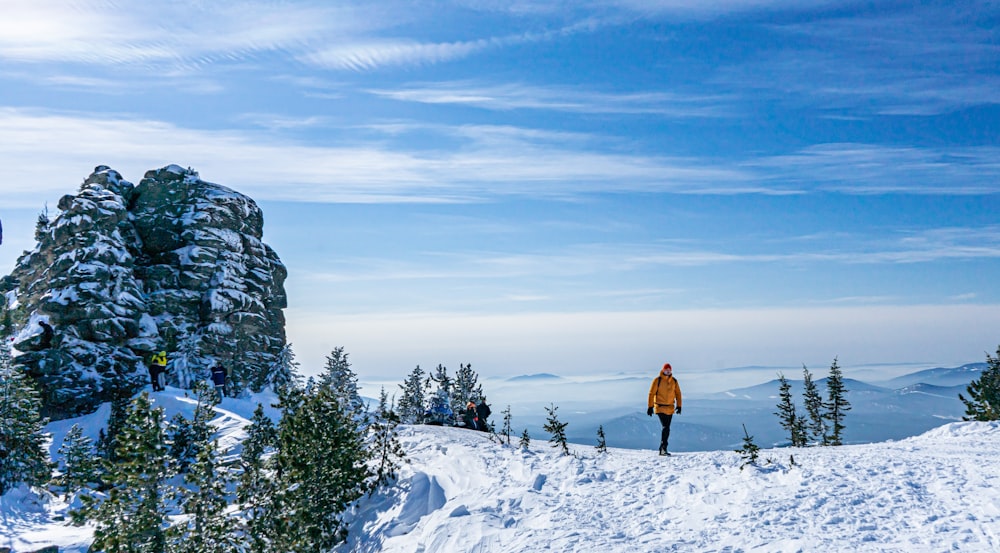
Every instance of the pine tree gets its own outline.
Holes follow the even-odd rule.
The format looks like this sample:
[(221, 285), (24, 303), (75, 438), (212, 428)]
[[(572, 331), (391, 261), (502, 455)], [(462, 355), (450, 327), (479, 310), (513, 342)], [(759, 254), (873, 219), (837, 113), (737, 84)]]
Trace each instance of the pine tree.
[(243, 441), (240, 459), (241, 472), (237, 489), (237, 496), (245, 521), (245, 535), (249, 538), (248, 549), (250, 553), (267, 553), (273, 550), (270, 546), (271, 538), (277, 534), (274, 522), (277, 518), (277, 509), (275, 503), (276, 488), (273, 453), (277, 444), (277, 430), (273, 422), (264, 412), (263, 405), (258, 403), (247, 431), (247, 438)]
[(348, 356), (343, 347), (337, 347), (326, 358), (326, 363), (324, 370), (319, 379), (319, 385), (329, 387), (338, 398), (345, 410), (357, 414), (361, 414), (366, 410), (358, 388), (358, 377), (351, 368)]
[(66, 500), (73, 493), (98, 481), (100, 477), (100, 469), (98, 460), (95, 454), (95, 447), (93, 441), (88, 436), (84, 435), (81, 427), (74, 423), (67, 433), (58, 451), (62, 461), (61, 473), (54, 480), (54, 484), (63, 490)]
[(804, 436), (807, 444), (812, 436), (812, 438), (819, 441), (823, 445), (827, 445), (827, 432), (826, 423), (823, 413), (823, 403), (822, 398), (814, 381), (811, 374), (803, 364), (803, 373), (804, 377), (803, 386), (804, 390), (803, 395), (803, 400), (805, 409), (808, 416), (808, 422), (805, 423), (806, 431)]
[(556, 412), (558, 408), (554, 404), (545, 408), (548, 415), (546, 423), (543, 427), (544, 430), (552, 435), (549, 441), (554, 444), (553, 447), (560, 447), (565, 455), (569, 455), (570, 452), (568, 448), (567, 439), (565, 429), (568, 423), (559, 421)]
[(147, 393), (143, 392), (132, 403), (118, 437), (115, 463), (107, 463), (105, 478), (110, 487), (106, 499), (98, 504), (88, 496), (84, 496), (83, 516), (96, 522), (92, 549), (106, 553), (164, 553), (166, 549), (164, 503), (169, 462), (164, 437), (162, 408), (153, 408)]
[(603, 429), (603, 425), (600, 425), (597, 432), (598, 442), (596, 447), (597, 453), (607, 453), (607, 447), (605, 434)]
[(278, 430), (278, 446), (276, 456), (276, 468), (279, 479), (276, 500), (279, 518), (272, 546), (274, 551), (294, 551), (298, 553), (326, 552), (346, 538), (346, 525), (342, 517), (346, 509), (367, 491), (366, 484), (370, 475), (367, 463), (371, 457), (358, 427), (328, 388), (320, 386), (311, 395), (294, 388), (281, 399), (283, 414)]
[[(454, 425), (455, 421), (455, 413), (461, 412), (452, 409), (453, 397), (453, 382), (447, 373), (447, 369), (443, 365), (439, 364), (433, 373), (428, 376), (429, 382), (436, 384), (436, 388), (430, 395), (429, 399), (431, 415), (435, 421), (445, 425)], [(464, 407), (464, 403), (460, 404)]]
[(778, 410), (775, 414), (779, 417), (779, 421), (782, 428), (789, 432), (792, 447), (800, 447), (805, 445), (804, 426), (803, 421), (797, 414), (791, 391), (791, 385), (781, 372), (779, 375), (779, 402), (777, 406)]
[(425, 422), (425, 413), (427, 408), (424, 390), (424, 373), (418, 364), (400, 387), (402, 392), (398, 405), (398, 413), (402, 423), (409, 424), (419, 424)]
[[(252, 391), (258, 393), (268, 387), (277, 393), (284, 388), (297, 386), (301, 378), (298, 373), (299, 364), (295, 359), (295, 355), (291, 343), (287, 343), (279, 352), (274, 363), (262, 374), (250, 374), (242, 377), (238, 374), (233, 374), (234, 380), (237, 384), (244, 379), (249, 383)], [(234, 387), (235, 391), (233, 396), (238, 395), (240, 388)]]
[(36, 241), (39, 242), (43, 242), (51, 230), (51, 223), (48, 212), (47, 203), (43, 211), (39, 213), (37, 218), (34, 236)]
[(979, 377), (967, 386), (968, 399), (959, 393), (959, 397), (966, 407), (966, 413), (962, 420), (971, 421), (989, 421), (1000, 420), (1000, 346), (998, 346), (996, 358), (987, 354), (987, 368)]
[(203, 381), (195, 381), (193, 390), (196, 400), (196, 407), (190, 419), (185, 418), (180, 412), (172, 418), (167, 430), (167, 441), (169, 445), (169, 454), (177, 473), (186, 473), (189, 467), (196, 459), (198, 453), (209, 440), (213, 432), (210, 422), (215, 416), (214, 406), (219, 403), (219, 398), (214, 389), (210, 387)]
[(236, 553), (240, 545), (236, 532), (237, 528), (236, 520), (225, 511), (228, 505), (227, 488), (232, 480), (226, 471), (222, 470), (218, 461), (217, 442), (213, 440), (200, 441), (195, 444), (197, 451), (195, 460), (184, 477), (185, 486), (180, 487), (175, 495), (177, 503), (185, 517), (167, 530), (167, 553)]
[(196, 382), (205, 380), (209, 375), (209, 368), (206, 360), (202, 354), (200, 344), (203, 338), (199, 332), (194, 332), (183, 337), (178, 343), (175, 351), (170, 355), (170, 370), (164, 376), (169, 378), (171, 383), (182, 389), (191, 389)]
[(10, 343), (11, 338), (9, 337), (15, 332), (15, 326), (11, 310), (8, 306), (6, 301), (0, 301), (0, 347), (6, 347), (6, 345)]
[(512, 423), (511, 408), (509, 404), (503, 412), (504, 417), (503, 418), (502, 434), (505, 438), (506, 443), (509, 447), (511, 444), (511, 434), (512, 430), (511, 421)]
[(837, 358), (835, 358), (830, 368), (830, 374), (827, 380), (828, 401), (824, 403), (825, 417), (831, 424), (831, 431), (827, 443), (834, 446), (842, 445), (842, 441), (844, 426), (843, 421), (851, 406), (846, 397), (847, 390), (844, 385), (842, 373), (838, 364)]
[(525, 428), (522, 433), (520, 439), (518, 447), (523, 450), (529, 449), (531, 439), (528, 430)]
[(471, 400), (477, 404), (485, 401), (485, 397), (483, 393), (482, 387), (478, 382), (478, 376), (476, 372), (472, 370), (471, 364), (460, 364), (460, 368), (456, 373), (452, 386), (452, 400), (451, 407), (453, 412), (459, 413), (464, 409), (467, 402)]
[(6, 343), (0, 345), (0, 496), (20, 483), (38, 487), (48, 482), (51, 477), (51, 466), (49, 462), (44, 427), (47, 421), (40, 416), (42, 405), (41, 398), (28, 376), (11, 366), (9, 349)]
[(759, 447), (754, 443), (753, 438), (747, 431), (745, 424), (743, 426), (745, 436), (743, 440), (743, 446), (740, 450), (736, 450), (736, 452), (741, 454), (743, 461), (740, 467), (741, 470), (747, 466), (747, 465), (756, 464), (759, 456)]
[(109, 416), (106, 430), (102, 429), (97, 444), (98, 454), (109, 462), (114, 463), (117, 459), (116, 455), (119, 433), (126, 420), (131, 402), (131, 398), (126, 391), (121, 390), (113, 394), (110, 404), (111, 410)]
[(369, 430), (371, 434), (370, 445), (375, 465), (374, 472), (374, 480), (371, 486), (372, 493), (377, 488), (393, 481), (397, 475), (398, 470), (405, 459), (405, 453), (401, 444), (398, 439), (397, 430), (399, 418), (388, 404), (388, 398), (384, 388), (382, 388), (378, 407), (376, 411), (374, 421)]

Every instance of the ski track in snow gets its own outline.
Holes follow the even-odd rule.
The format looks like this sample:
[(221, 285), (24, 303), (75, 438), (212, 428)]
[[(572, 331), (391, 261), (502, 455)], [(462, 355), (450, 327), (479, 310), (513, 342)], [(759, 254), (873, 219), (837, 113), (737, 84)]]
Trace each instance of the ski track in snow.
[(537, 551), (607, 552), (680, 551), (723, 552), (873, 551), (886, 552), (958, 551), (1000, 551), (1000, 467), (995, 463), (1000, 426), (990, 426), (988, 432), (968, 433), (969, 423), (958, 423), (900, 442), (853, 446), (762, 450), (759, 467), (749, 466), (740, 471), (741, 455), (728, 451), (684, 453), (661, 459), (654, 451), (612, 450), (603, 456), (587, 445), (571, 447), (577, 456), (562, 456), (546, 442), (534, 442), (530, 452), (494, 444), (483, 434), (452, 428), (408, 427), (401, 432), (412, 462), (401, 470), (403, 494), (383, 504), (380, 516), (353, 530), (353, 538), (342, 550), (427, 553), (438, 551), (498, 552)]

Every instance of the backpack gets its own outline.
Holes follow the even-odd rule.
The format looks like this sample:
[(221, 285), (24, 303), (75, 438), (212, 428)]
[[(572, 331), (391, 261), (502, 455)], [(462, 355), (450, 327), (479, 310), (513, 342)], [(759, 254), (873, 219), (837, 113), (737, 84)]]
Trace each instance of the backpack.
[(482, 406), (482, 410), (481, 417), (485, 419), (486, 418), (488, 418), (491, 414), (491, 410), (488, 404), (483, 403)]

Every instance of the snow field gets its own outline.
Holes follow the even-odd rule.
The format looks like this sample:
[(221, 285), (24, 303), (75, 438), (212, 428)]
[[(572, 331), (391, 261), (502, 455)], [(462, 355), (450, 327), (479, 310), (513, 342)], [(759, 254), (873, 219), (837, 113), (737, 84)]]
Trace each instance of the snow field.
[(995, 461), (1000, 435), (1000, 425), (987, 423), (954, 423), (918, 437), (896, 442), (855, 446), (762, 450), (760, 467), (739, 468), (743, 461), (737, 453), (725, 451), (685, 453), (662, 459), (653, 451), (611, 449), (605, 456), (588, 446), (573, 446), (576, 456), (562, 456), (545, 441), (534, 441), (530, 452), (493, 443), (483, 434), (454, 428), (404, 427), (400, 434), (412, 462), (402, 469), (402, 494), (366, 507), (380, 512), (376, 516), (360, 517), (344, 551), (427, 552), (516, 552), (520, 551), (627, 552), (661, 551), (740, 552), (855, 551), (899, 552), (1000, 551), (1000, 468)]

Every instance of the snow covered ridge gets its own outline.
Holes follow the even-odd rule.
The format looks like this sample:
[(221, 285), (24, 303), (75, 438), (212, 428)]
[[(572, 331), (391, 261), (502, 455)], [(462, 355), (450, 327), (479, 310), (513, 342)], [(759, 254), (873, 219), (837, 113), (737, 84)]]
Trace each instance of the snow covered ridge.
[[(252, 199), (229, 188), (201, 180), (197, 172), (174, 165), (147, 172), (137, 186), (109, 167), (99, 165), (76, 192), (60, 199), (56, 216), (40, 218), (36, 230), (37, 248), (21, 255), (12, 273), (0, 282), (5, 299), (0, 308), (8, 311), (18, 330), (14, 340), (16, 365), (24, 369), (42, 389), (45, 415), (58, 419), (89, 412), (116, 394), (129, 396), (149, 380), (144, 366), (152, 351), (167, 350), (169, 358), (168, 382), (184, 388), (208, 375), (208, 370), (217, 360), (228, 367), (235, 387), (260, 387), (286, 348), (283, 310), (287, 303), (283, 285), (288, 272), (274, 251), (262, 241), (263, 213)], [(53, 327), (48, 336), (42, 322)]]
[[(750, 552), (840, 551), (917, 553), (942, 551), (989, 552), (1000, 550), (1000, 464), (995, 463), (1000, 423), (966, 422), (947, 424), (916, 437), (893, 442), (818, 448), (761, 449), (759, 464), (741, 470), (742, 456), (729, 450), (677, 454), (665, 459), (652, 450), (611, 449), (600, 455), (592, 445), (570, 445), (572, 455), (564, 456), (541, 435), (532, 435), (528, 448), (498, 443), (483, 433), (449, 427), (402, 426), (399, 436), (410, 462), (401, 468), (397, 488), (363, 499), (353, 512), (348, 539), (338, 552), (527, 552), (546, 551), (626, 553), (680, 550)], [(71, 506), (45, 493), (19, 488), (0, 498), (0, 544), (21, 553), (55, 545), (64, 553), (86, 553), (92, 538), (92, 526), (73, 527), (63, 520)], [(257, 401), (269, 406), (274, 397), (252, 396), (248, 400), (224, 398), (212, 423), (223, 450), (238, 451)], [(108, 418), (106, 406), (92, 415), (50, 423), (53, 459), (66, 431), (75, 423), (93, 438)], [(154, 395), (155, 404), (165, 408), (167, 419), (178, 413), (190, 416), (194, 406), (181, 390), (171, 389)]]

